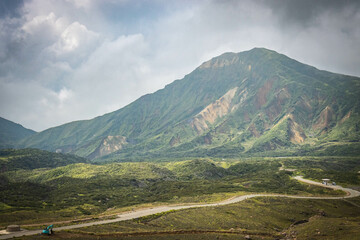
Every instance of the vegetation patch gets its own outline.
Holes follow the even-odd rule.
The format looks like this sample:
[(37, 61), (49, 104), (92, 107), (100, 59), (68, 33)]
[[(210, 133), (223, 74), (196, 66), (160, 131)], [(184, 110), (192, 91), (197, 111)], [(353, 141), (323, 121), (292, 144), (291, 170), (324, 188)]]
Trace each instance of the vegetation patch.
[[(260, 234), (264, 237), (271, 235), (272, 239), (277, 238), (282, 238), (294, 236), (300, 239), (305, 239), (309, 238), (320, 239), (327, 237), (334, 239), (341, 236), (339, 229), (345, 233), (350, 239), (360, 233), (358, 229), (360, 208), (341, 200), (323, 200), (293, 199), (270, 197), (258, 197), (234, 204), (217, 207), (200, 208), (181, 210), (165, 214), (148, 220), (144, 222), (130, 221), (121, 222), (99, 226), (94, 226), (77, 230), (71, 230), (72, 233), (92, 233), (96, 234), (107, 233), (127, 233), (138, 232), (138, 233), (151, 231), (155, 232), (166, 231), (186, 231), (194, 229), (201, 231), (231, 231), (249, 235), (255, 239), (261, 239)], [(129, 239), (146, 239), (145, 237), (137, 238), (129, 236)], [(353, 201), (360, 201), (359, 197)]]
[[(115, 214), (123, 209), (130, 209), (146, 205), (159, 205), (179, 203), (204, 203), (224, 200), (234, 196), (252, 193), (271, 193), (312, 196), (340, 196), (345, 193), (320, 187), (301, 183), (291, 178), (293, 174), (308, 172), (307, 165), (323, 171), (338, 170), (334, 172), (334, 179), (342, 177), (349, 184), (355, 184), (357, 180), (347, 179), (341, 173), (350, 169), (354, 170), (358, 168), (357, 162), (355, 158), (338, 159), (339, 163), (344, 161), (343, 168), (338, 168), (336, 164), (323, 158), (254, 158), (241, 160), (237, 159), (227, 160), (220, 159), (220, 162), (208, 159), (195, 159), (175, 163), (171, 162), (149, 163), (115, 163), (99, 165), (80, 163), (72, 164), (51, 169), (25, 169), (0, 173), (0, 194), (2, 205), (0, 209), (0, 225), (5, 226), (11, 224), (25, 224), (54, 221), (70, 220), (74, 218), (84, 218), (95, 217), (101, 214)], [(278, 170), (282, 165), (286, 168), (296, 168), (297, 173)]]

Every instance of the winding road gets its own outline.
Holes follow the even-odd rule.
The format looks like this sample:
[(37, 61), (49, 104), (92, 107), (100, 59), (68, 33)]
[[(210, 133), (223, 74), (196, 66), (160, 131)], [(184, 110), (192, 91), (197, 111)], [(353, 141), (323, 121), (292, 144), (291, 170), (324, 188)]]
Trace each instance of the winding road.
[[(116, 219), (101, 220), (93, 222), (85, 223), (54, 228), (54, 231), (57, 231), (73, 229), (98, 225), (118, 222), (128, 220), (172, 210), (176, 210), (193, 208), (217, 206), (226, 205), (243, 201), (250, 198), (257, 197), (271, 196), (272, 197), (283, 197), (299, 199), (338, 199), (351, 198), (360, 196), (360, 192), (352, 189), (346, 188), (339, 186), (325, 185), (318, 182), (313, 181), (305, 179), (301, 176), (297, 176), (293, 178), (305, 183), (319, 186), (329, 188), (336, 190), (341, 190), (347, 193), (347, 196), (337, 197), (317, 197), (301, 196), (297, 196), (278, 194), (252, 194), (235, 197), (217, 203), (205, 204), (197, 204), (177, 206), (162, 206), (145, 209), (136, 210), (131, 212), (119, 214)], [(0, 239), (9, 239), (9, 238), (25, 236), (40, 234), (43, 230), (24, 230), (24, 231), (12, 233), (4, 235), (0, 235)]]

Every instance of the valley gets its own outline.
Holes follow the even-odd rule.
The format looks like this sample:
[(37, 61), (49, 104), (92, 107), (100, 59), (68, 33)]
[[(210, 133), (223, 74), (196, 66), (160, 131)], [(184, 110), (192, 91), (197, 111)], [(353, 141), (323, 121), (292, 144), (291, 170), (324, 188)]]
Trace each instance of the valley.
[[(209, 212), (208, 208), (219, 209), (227, 208), (236, 210), (238, 205), (254, 204), (251, 209), (246, 208), (249, 215), (256, 214), (256, 209), (262, 208), (261, 201), (279, 201), (279, 207), (285, 207), (291, 201), (300, 208), (308, 209), (307, 200), (319, 206), (319, 211), (325, 206), (331, 209), (336, 205), (357, 211), (357, 197), (344, 201), (344, 192), (313, 185), (303, 184), (293, 177), (299, 175), (320, 182), (323, 177), (330, 178), (339, 185), (356, 189), (360, 187), (360, 178), (358, 173), (360, 169), (359, 158), (355, 157), (290, 157), (268, 158), (230, 159), (201, 159), (153, 162), (110, 163), (98, 165), (82, 162), (56, 167), (41, 168), (41, 164), (30, 169), (20, 166), (13, 170), (5, 171), (0, 174), (2, 183), (0, 193), (2, 199), (0, 224), (3, 228), (11, 224), (19, 224), (26, 229), (37, 229), (47, 224), (54, 223), (57, 230), (72, 228), (85, 227), (69, 232), (57, 231), (54, 237), (67, 238), (92, 239), (92, 235), (105, 237), (107, 233), (110, 238), (115, 236), (126, 239), (148, 239), (150, 232), (163, 232), (159, 236), (170, 237), (193, 236), (227, 236), (232, 237), (250, 234), (255, 239), (267, 236), (271, 239), (279, 233), (263, 229), (260, 219), (254, 219), (257, 230), (252, 230), (250, 226), (236, 230), (231, 223), (228, 228), (200, 227), (193, 223), (193, 228), (186, 227), (184, 220), (176, 227), (169, 229), (154, 225), (150, 222), (180, 214), (184, 211), (196, 212), (189, 221), (203, 222), (198, 217)], [(17, 161), (15, 156), (23, 155), (27, 150), (7, 152), (7, 162)], [(295, 221), (290, 219), (291, 214), (279, 230), (284, 231)], [(172, 210), (186, 208), (196, 206), (208, 206), (205, 211), (198, 208), (173, 212)], [(107, 223), (114, 228), (90, 226)], [(141, 220), (128, 220), (123, 223), (114, 223), (126, 219), (126, 216)], [(121, 225), (136, 224), (125, 231)], [(281, 200), (285, 196), (296, 196), (290, 200)], [(317, 217), (317, 211), (309, 209), (310, 213)], [(71, 159), (71, 155), (54, 154), (61, 156)], [(257, 196), (254, 201), (248, 198)], [(353, 219), (350, 225), (359, 220)], [(335, 204), (328, 206), (328, 201)], [(45, 156), (52, 153), (43, 152)], [(232, 203), (227, 207), (221, 205)], [(267, 205), (268, 211), (273, 208)], [(336, 219), (343, 217), (337, 214)], [(176, 220), (172, 225), (177, 226)], [(269, 215), (276, 214), (276, 210)], [(3, 162), (6, 156), (2, 156)], [(31, 155), (29, 150), (26, 154)], [(134, 235), (134, 231), (139, 233)]]
[[(88, 238), (85, 233), (95, 231), (97, 236), (101, 237), (105, 237), (112, 231), (106, 228), (107, 235), (98, 235), (105, 230), (97, 228), (99, 227), (92, 228), (92, 226), (115, 223), (135, 219), (135, 222), (140, 223), (147, 223), (150, 221), (158, 219), (173, 213), (178, 214), (173, 210), (194, 209), (214, 207), (219, 208), (220, 206), (231, 205), (244, 201), (251, 198), (285, 198), (296, 199), (339, 200), (343, 200), (349, 198), (360, 198), (360, 192), (352, 189), (344, 188), (340, 186), (326, 186), (327, 188), (339, 190), (346, 192), (347, 196), (332, 197), (318, 196), (320, 197), (306, 196), (297, 196), (273, 194), (255, 194), (233, 197), (223, 201), (210, 204), (198, 204), (171, 206), (163, 206), (134, 210), (117, 215), (116, 218), (73, 225), (55, 228), (55, 231), (67, 230), (81, 228), (86, 228), (85, 232), (81, 231), (79, 235), (83, 238)], [(269, 232), (259, 232), (258, 231), (253, 232), (242, 229), (234, 230), (232, 227), (229, 231), (224, 230), (216, 231), (210, 229), (206, 230), (183, 230), (173, 231), (175, 230), (161, 232), (160, 229), (164, 230), (163, 228), (157, 229), (151, 228), (150, 232), (137, 229), (136, 233), (123, 234), (123, 236), (132, 236), (163, 235), (184, 235), (184, 233), (190, 234), (192, 239), (194, 238), (194, 234), (201, 234), (206, 235), (215, 233), (222, 234), (244, 235), (250, 232), (253, 237), (258, 235), (262, 236), (273, 237), (279, 233)], [(41, 230), (36, 230), (34, 231), (26, 231), (3, 236), (0, 239), (6, 239), (11, 237), (33, 235), (41, 233)], [(294, 179), (309, 184), (324, 187), (323, 184), (305, 179), (297, 175)], [(292, 225), (303, 224), (309, 222), (308, 220), (301, 220)], [(322, 216), (326, 216), (326, 213), (322, 210), (319, 211)], [(358, 208), (360, 206), (355, 203), (347, 201)], [(119, 230), (119, 226), (114, 226), (117, 231)], [(188, 225), (193, 227), (197, 224), (192, 224)], [(287, 234), (286, 232), (282, 232), (283, 236)], [(219, 224), (221, 230), (223, 224)], [(62, 239), (62, 233), (58, 236)], [(246, 222), (247, 226), (250, 222)], [(117, 235), (115, 235), (109, 235), (113, 237)], [(118, 237), (122, 236), (118, 234)]]

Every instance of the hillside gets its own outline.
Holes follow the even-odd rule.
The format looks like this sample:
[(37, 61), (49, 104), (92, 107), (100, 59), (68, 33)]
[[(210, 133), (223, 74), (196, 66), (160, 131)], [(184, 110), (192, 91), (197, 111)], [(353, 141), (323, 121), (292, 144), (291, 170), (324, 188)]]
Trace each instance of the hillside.
[(17, 142), (24, 138), (36, 133), (35, 131), (28, 129), (25, 128), (21, 125), (5, 119), (0, 117), (0, 148), (6, 148), (13, 147), (15, 144)]
[(304, 64), (273, 51), (260, 48), (256, 48), (249, 51), (238, 53), (226, 53), (204, 63), (181, 80), (177, 80), (155, 93), (146, 95), (123, 108), (111, 113), (90, 120), (73, 122), (35, 134), (22, 141), (20, 147), (34, 147), (52, 151), (72, 153), (92, 159), (99, 158), (110, 161), (140, 160), (156, 158), (193, 156), (232, 157), (242, 155), (327, 155), (360, 154), (360, 124), (360, 78), (326, 72)]
[(4, 149), (0, 151), (0, 173), (3, 172), (15, 170), (26, 169), (49, 168), (53, 168), (70, 164), (79, 163), (84, 163), (88, 161), (87, 159), (73, 155), (67, 154), (54, 153), (36, 149), (21, 149), (17, 150), (13, 149)]

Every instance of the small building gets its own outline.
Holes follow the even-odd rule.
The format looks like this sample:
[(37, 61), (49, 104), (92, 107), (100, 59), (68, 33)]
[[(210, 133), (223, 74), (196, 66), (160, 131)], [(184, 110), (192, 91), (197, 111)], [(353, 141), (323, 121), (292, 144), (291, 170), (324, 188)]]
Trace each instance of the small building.
[(323, 182), (321, 182), (325, 185), (330, 185), (329, 182), (330, 184), (330, 179), (322, 179)]

